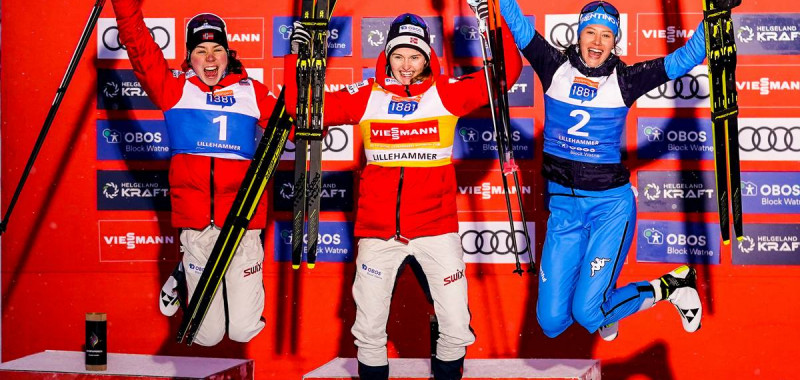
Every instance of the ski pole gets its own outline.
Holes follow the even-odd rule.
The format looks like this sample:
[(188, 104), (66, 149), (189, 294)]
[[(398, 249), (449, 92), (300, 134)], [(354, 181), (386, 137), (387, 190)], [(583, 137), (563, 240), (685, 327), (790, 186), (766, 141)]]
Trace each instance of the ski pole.
[(91, 13), (82, 33), (77, 46), (73, 54), (61, 83), (56, 92), (55, 97), (32, 151), (30, 155), (25, 168), (0, 225), (0, 234), (5, 233), (10, 216), (18, 199), (46, 137), (62, 101), (66, 91), (90, 37), (90, 35), (96, 24), (106, 0), (96, 0)]

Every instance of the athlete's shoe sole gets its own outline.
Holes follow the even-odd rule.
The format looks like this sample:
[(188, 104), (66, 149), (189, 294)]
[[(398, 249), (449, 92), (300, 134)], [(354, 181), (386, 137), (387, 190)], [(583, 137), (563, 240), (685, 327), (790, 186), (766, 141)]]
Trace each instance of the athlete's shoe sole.
[(598, 333), (603, 340), (607, 341), (611, 341), (615, 340), (618, 336), (619, 322), (614, 322), (605, 326), (601, 326), (598, 330)]
[(179, 262), (177, 266), (168, 278), (162, 287), (160, 293), (159, 308), (162, 314), (169, 317), (176, 313), (180, 306), (180, 299), (179, 292), (180, 286), (186, 286), (181, 282), (185, 282), (185, 278), (183, 270), (182, 262)]
[(681, 317), (683, 328), (688, 332), (695, 332), (701, 327), (702, 311), (702, 305), (697, 291), (696, 280), (696, 272), (694, 268), (684, 265), (676, 269), (661, 277), (660, 281), (665, 284), (668, 290), (667, 298), (677, 309)]

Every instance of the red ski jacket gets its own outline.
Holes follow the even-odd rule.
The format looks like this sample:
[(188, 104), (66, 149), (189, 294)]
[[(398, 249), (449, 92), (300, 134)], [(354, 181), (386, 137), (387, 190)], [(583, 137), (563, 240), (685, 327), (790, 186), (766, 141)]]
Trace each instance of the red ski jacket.
[[(326, 93), (324, 108), (324, 125), (358, 124), (361, 133), (367, 163), (360, 176), (358, 205), (355, 229), (355, 236), (387, 239), (393, 237), (400, 240), (458, 232), (455, 171), (451, 159), (457, 119), (488, 103), (487, 87), (483, 70), (456, 78), (445, 75), (435, 75), (424, 81), (405, 86), (386, 74), (386, 57), (382, 53), (377, 61), (375, 78), (348, 86), (340, 91)], [(296, 55), (286, 55), (285, 60), (285, 89), (286, 109), (293, 117), (296, 110), (297, 91), (296, 82)], [(521, 59), (510, 33), (503, 28), (508, 83), (515, 83), (521, 70)], [(431, 51), (431, 68), (433, 73), (440, 73), (440, 68), (435, 53)]]
[[(212, 88), (205, 84), (187, 68), (181, 71), (173, 71), (169, 69), (163, 54), (151, 36), (145, 24), (138, 0), (113, 0), (113, 4), (117, 18), (120, 40), (125, 46), (135, 73), (149, 97), (163, 112), (168, 112), (180, 102), (196, 103), (198, 99), (186, 99), (191, 96), (195, 98), (235, 85), (246, 86), (258, 109), (253, 112), (258, 120), (257, 124), (262, 128), (266, 127), (268, 119), (276, 102), (275, 98), (263, 84), (248, 78), (247, 74), (243, 69), (241, 74), (229, 73), (216, 85)], [(177, 228), (202, 229), (211, 224), (223, 225), (251, 160), (224, 158), (196, 154), (177, 153), (170, 160), (169, 178), (172, 213), (172, 225)], [(266, 198), (264, 195), (249, 225), (249, 229), (263, 229), (266, 225)], [(202, 91), (187, 92), (187, 83), (195, 86)]]

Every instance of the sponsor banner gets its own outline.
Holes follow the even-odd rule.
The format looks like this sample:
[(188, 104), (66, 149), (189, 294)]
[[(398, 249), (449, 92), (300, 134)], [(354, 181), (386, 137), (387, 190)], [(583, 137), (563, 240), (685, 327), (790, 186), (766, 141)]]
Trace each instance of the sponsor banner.
[[(709, 95), (710, 97), (708, 70), (707, 65), (699, 65), (694, 68), (688, 73), (680, 77), (659, 86), (638, 99), (636, 103), (639, 108), (710, 108)], [(739, 104), (743, 104), (740, 96)]]
[[(330, 126), (322, 141), (322, 157), (323, 161), (352, 161), (354, 158), (354, 147), (353, 125)], [(287, 141), (286, 146), (280, 160), (294, 160), (295, 146), (291, 141)]]
[(714, 171), (643, 171), (639, 170), (637, 174), (638, 182), (638, 211), (644, 212), (717, 212), (717, 206)]
[[(508, 89), (508, 94), (509, 106), (514, 107), (529, 107), (534, 105), (534, 96), (533, 92), (534, 88), (534, 72), (531, 66), (523, 66), (517, 82)], [(483, 67), (479, 66), (454, 66), (454, 75), (458, 77), (482, 70)], [(488, 104), (484, 107), (488, 108)]]
[(168, 176), (168, 171), (151, 171), (145, 170), (133, 171), (97, 170), (97, 202), (98, 210), (145, 210), (170, 211)]
[[(124, 46), (120, 43), (119, 36), (119, 32), (115, 18), (99, 18), (97, 24), (97, 43), (98, 59), (128, 59), (127, 53)], [(175, 59), (175, 18), (145, 18), (144, 20), (155, 42), (159, 47), (164, 55), (164, 59)]]
[(98, 220), (100, 262), (146, 262), (177, 261), (180, 243), (177, 230), (171, 227), (168, 221), (152, 220)]
[(747, 224), (745, 230), (746, 234), (743, 239), (734, 243), (732, 251), (732, 263), (736, 265), (800, 265), (800, 225), (796, 224)]
[(639, 13), (637, 16), (637, 55), (643, 57), (662, 57), (685, 45), (694, 34), (698, 25), (703, 19), (702, 13), (663, 14), (655, 13)]
[(700, 119), (696, 118), (638, 118), (637, 125), (637, 154), (639, 158), (650, 159), (667, 159), (682, 160), (686, 159), (703, 160), (714, 160), (711, 120), (707, 118)]
[(737, 55), (795, 55), (800, 54), (800, 13), (777, 13), (773, 14), (765, 13), (751, 14), (731, 13), (736, 36)]
[[(511, 264), (515, 263), (512, 235), (509, 222), (469, 221), (459, 223), (459, 232), (464, 253), (464, 262), (469, 263), (498, 264)], [(526, 241), (522, 222), (515, 221), (514, 226), (515, 230), (514, 234), (518, 252), (525, 252), (519, 255), (520, 263), (526, 263), (530, 262), (528, 253), (526, 252), (528, 245)], [(526, 222), (531, 247), (535, 247), (535, 222)]]
[[(452, 40), (453, 53), (455, 57), (470, 57), (483, 58), (481, 37), (476, 17), (472, 15), (469, 16), (456, 16), (454, 19), (454, 27), (455, 29)], [(531, 25), (535, 27), (535, 16), (525, 16)]]
[[(354, 183), (352, 171), (324, 171), (322, 178), (322, 189), (320, 199), (320, 211), (353, 211), (354, 199)], [(294, 186), (294, 171), (277, 171), (273, 180), (274, 208), (277, 211), (293, 211)]]
[(739, 130), (740, 160), (745, 161), (800, 161), (800, 118), (739, 118)]
[[(265, 35), (265, 19), (262, 17), (225, 17), (226, 28), (229, 47), (237, 52), (237, 59), (264, 59), (265, 45), (266, 40)], [(184, 19), (184, 31), (187, 24), (190, 19)]]
[[(565, 48), (570, 45), (578, 43), (578, 14), (545, 14), (545, 27), (543, 35), (546, 40), (552, 45), (560, 49)], [(620, 27), (619, 31), (620, 35), (619, 40), (616, 45), (620, 56), (627, 56), (627, 52), (628, 40), (627, 36), (628, 24), (628, 16), (625, 12), (620, 15)]]
[(363, 68), (362, 71), (362, 80), (366, 80), (371, 78), (375, 78), (376, 69), (373, 67), (369, 68)]
[(678, 222), (664, 221), (639, 220), (637, 224), (637, 251), (636, 256), (638, 262), (690, 263), (711, 264), (720, 264), (720, 228), (718, 224), (711, 223)]
[(97, 72), (98, 77), (97, 82), (97, 109), (112, 110), (157, 110), (158, 108), (149, 98), (147, 94), (136, 77), (132, 69), (98, 69)]
[[(465, 170), (459, 172), (457, 176), (457, 200), (458, 210), (465, 212), (507, 212), (504, 187), (502, 180), (502, 172), (498, 170)], [(532, 180), (530, 184), (520, 183), (523, 205), (527, 205), (525, 211), (530, 213), (535, 202), (532, 184)], [(512, 177), (508, 177), (509, 195), (513, 209), (518, 211), (517, 191)], [(536, 174), (531, 170), (518, 172), (518, 176), (521, 182), (525, 179), (535, 178)]]
[(171, 157), (167, 130), (164, 120), (96, 120), (97, 160), (166, 160)]
[[(339, 57), (352, 56), (352, 48), (353, 44), (352, 31), (352, 18), (343, 16), (341, 17), (332, 17), (329, 23), (328, 34), (328, 57)], [(284, 16), (273, 17), (273, 42), (272, 53), (273, 57), (282, 57), (290, 52), (290, 38), (293, 27), (293, 22), (300, 19), (298, 17)]]
[[(453, 155), (455, 159), (496, 159), (498, 155), (496, 142), (491, 119), (474, 119), (460, 118), (457, 124)], [(534, 155), (534, 143), (533, 118), (511, 118), (511, 134), (510, 138), (515, 158), (520, 159), (532, 159)]]
[[(350, 262), (354, 261), (356, 250), (355, 241), (353, 237), (353, 223), (347, 222), (327, 222), (321, 221), (319, 225), (319, 231), (317, 251), (317, 262)], [(292, 221), (275, 221), (275, 241), (274, 260), (280, 262), (291, 262), (292, 248)], [(307, 235), (304, 235), (304, 245), (303, 262), (307, 260), (306, 255), (307, 245)]]
[(741, 172), (742, 181), (741, 188), (743, 213), (788, 214), (800, 214), (800, 172)]
[(740, 108), (800, 108), (800, 80), (796, 74), (800, 69), (800, 65), (738, 65), (736, 70), (737, 88), (739, 98), (738, 103)]
[[(390, 26), (395, 17), (363, 17), (361, 20), (361, 52), (362, 58), (374, 58), (383, 53), (386, 44), (386, 40)], [(422, 17), (427, 25), (431, 40), (431, 47), (439, 58), (443, 56), (443, 45), (442, 41), (443, 31), (442, 19), (439, 15), (435, 17)]]
[[(737, 80), (738, 103), (740, 108), (800, 108), (800, 82), (794, 74), (800, 69), (800, 65), (738, 65), (736, 74)], [(672, 81), (666, 83), (652, 90), (637, 100), (638, 108), (710, 108), (708, 70), (706, 65), (699, 65), (686, 74)]]

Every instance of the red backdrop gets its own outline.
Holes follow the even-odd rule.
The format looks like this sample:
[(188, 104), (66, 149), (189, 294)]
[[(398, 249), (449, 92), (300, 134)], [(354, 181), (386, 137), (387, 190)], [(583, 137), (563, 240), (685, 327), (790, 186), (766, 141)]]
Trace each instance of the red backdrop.
[[(350, 289), (354, 272), (353, 263), (322, 263), (313, 270), (292, 271), (287, 263), (274, 261), (275, 235), (272, 220), (289, 220), (289, 213), (271, 211), (263, 270), (266, 293), (266, 329), (247, 345), (226, 341), (212, 348), (179, 345), (173, 342), (179, 318), (165, 318), (158, 312), (158, 290), (177, 260), (177, 245), (169, 240), (138, 248), (134, 257), (105, 239), (135, 230), (139, 236), (173, 236), (167, 211), (99, 211), (98, 171), (166, 170), (166, 161), (99, 159), (96, 120), (159, 119), (158, 110), (118, 111), (98, 108), (98, 69), (130, 69), (128, 61), (100, 59), (95, 31), (2, 241), (2, 361), (7, 361), (47, 349), (82, 350), (84, 312), (108, 312), (109, 351), (126, 353), (255, 358), (257, 378), (296, 378), (336, 356), (354, 357), (355, 351), (349, 330), (355, 315)], [(733, 265), (731, 247), (721, 247), (719, 265), (699, 265), (700, 289), (706, 312), (702, 330), (692, 335), (684, 332), (674, 309), (667, 303), (622, 321), (619, 339), (609, 344), (575, 326), (556, 339), (545, 338), (535, 320), (536, 277), (512, 275), (510, 264), (470, 264), (467, 273), (476, 343), (468, 349), (468, 358), (601, 358), (604, 378), (669, 379), (728, 378), (792, 378), (799, 331), (795, 316), (800, 312), (796, 288), (800, 267), (785, 265)], [(2, 207), (6, 209), (93, 2), (56, 0), (44, 2), (4, 0), (2, 38)], [(293, 1), (145, 2), (145, 17), (174, 19), (176, 56), (184, 55), (182, 27), (191, 15), (208, 11), (233, 19), (262, 42), (239, 42), (246, 67), (263, 68), (265, 83), (276, 88), (280, 84), (282, 59), (273, 55), (273, 17), (297, 14)], [(331, 58), (330, 66), (342, 69), (341, 83), (361, 80), (361, 68), (374, 68), (374, 59), (362, 57), (361, 17), (392, 17), (403, 12), (442, 17), (445, 51), (451, 51), (455, 15), (470, 15), (463, 2), (410, 0), (405, 2), (340, 2), (334, 14), (352, 17), (352, 56)], [(618, 0), (615, 5), (628, 15), (626, 63), (637, 62), (668, 51), (666, 39), (647, 39), (650, 30), (675, 25), (691, 31), (699, 20), (700, 0), (667, 2)], [(412, 275), (406, 272), (398, 283), (389, 326), (391, 356), (428, 357), (428, 306)], [(542, 91), (537, 79), (534, 86), (535, 107), (514, 107), (513, 116), (534, 120), (535, 158), (522, 161), (524, 183), (533, 189), (527, 208), (540, 252), (546, 216), (538, 167), (541, 161)], [(793, 107), (800, 92), (791, 88), (761, 97), (742, 89), (742, 118), (798, 118), (800, 110)], [(757, 81), (764, 75), (785, 81), (797, 80), (798, 55), (741, 55), (744, 80)], [(635, 183), (638, 171), (714, 170), (712, 160), (643, 159), (633, 152), (627, 159)], [(628, 149), (635, 152), (637, 117), (708, 117), (707, 109), (633, 107), (625, 137)], [(656, 278), (677, 264), (637, 262), (635, 243), (619, 282)], [(581, 4), (522, 1), (523, 11), (536, 17), (536, 30), (543, 31), (547, 14), (574, 14)], [(465, 194), (460, 198), (461, 220), (503, 221), (503, 213), (490, 211)], [(774, 14), (794, 11), (792, 1), (746, 1), (736, 12)], [(640, 212), (641, 219), (715, 222), (715, 213)], [(800, 164), (790, 161), (744, 161), (743, 171), (800, 171)], [(799, 215), (745, 212), (745, 224), (800, 223)], [(480, 186), (484, 179), (473, 171), (496, 167), (491, 160), (458, 162), (459, 173)], [(357, 153), (352, 161), (325, 162), (325, 170), (354, 170), (362, 163)], [(447, 53), (442, 57), (447, 71), (455, 64), (477, 64), (477, 60), (456, 58)], [(352, 221), (353, 212), (327, 212), (324, 221)], [(101, 17), (113, 17), (110, 1)], [(280, 169), (291, 170), (291, 161), (284, 161)], [(169, 60), (177, 68), (181, 60)]]

